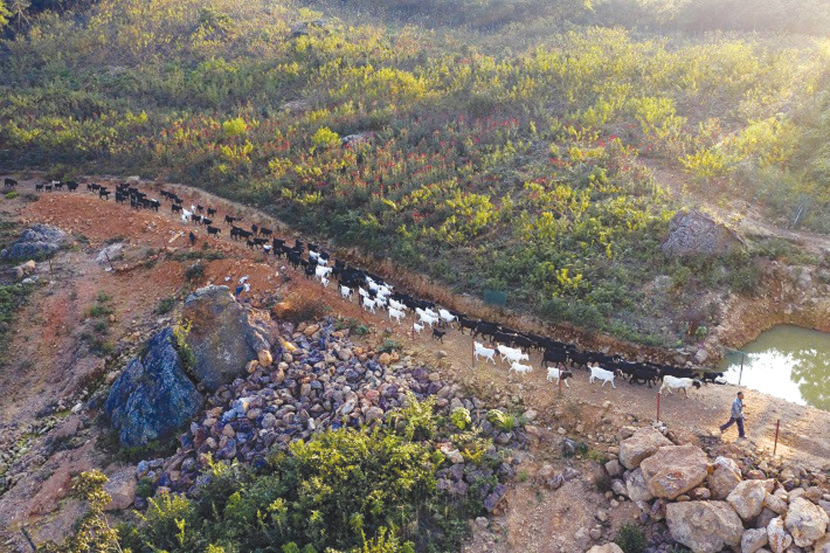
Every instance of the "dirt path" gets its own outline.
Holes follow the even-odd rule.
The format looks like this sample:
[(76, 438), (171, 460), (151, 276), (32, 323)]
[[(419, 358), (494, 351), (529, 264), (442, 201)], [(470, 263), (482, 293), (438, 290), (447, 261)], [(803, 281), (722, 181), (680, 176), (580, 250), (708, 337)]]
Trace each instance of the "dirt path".
[[(24, 370), (0, 375), (0, 421), (6, 422), (37, 413), (37, 406), (54, 400), (70, 385), (60, 386), (96, 370), (77, 363), (70, 344), (76, 343), (84, 312), (101, 292), (113, 297), (115, 322), (109, 332), (112, 337), (135, 332), (163, 298), (171, 297), (187, 286), (183, 274), (187, 262), (160, 261), (142, 264), (160, 250), (198, 253), (206, 242), (210, 250), (221, 252), (226, 258), (208, 263), (203, 281), (234, 286), (239, 277), (249, 274), (255, 296), (279, 289), (282, 296), (317, 297), (333, 314), (357, 319), (374, 327), (374, 340), (394, 339), (415, 355), (450, 372), (456, 380), (484, 395), (497, 398), (519, 410), (537, 410), (541, 422), (555, 430), (561, 426), (571, 433), (580, 422), (581, 434), (602, 448), (603, 426), (631, 421), (650, 421), (656, 418), (657, 390), (618, 381), (616, 389), (588, 383), (587, 373), (578, 370), (569, 388), (563, 387), (561, 395), (545, 378), (538, 352), (530, 357), (535, 370), (527, 376), (507, 375), (507, 365), (494, 366), (480, 362), (472, 369), (470, 337), (451, 330), (441, 344), (424, 335), (411, 337), (412, 314), (399, 327), (382, 314), (374, 315), (361, 310), (355, 300), (341, 300), (334, 282), (326, 289), (275, 259), (230, 240), (225, 225), (223, 237), (206, 239), (203, 227), (183, 224), (167, 207), (158, 213), (132, 210), (126, 205), (100, 200), (91, 194), (82, 192), (42, 194), (38, 202), (20, 203), (22, 222), (48, 222), (87, 240), (92, 254), (118, 235), (129, 244), (127, 258), (115, 265), (134, 263), (132, 271), (108, 271), (105, 263), (89, 265), (87, 257), (72, 251), (60, 258), (53, 283), (38, 292), (40, 301), (33, 301), (22, 320), (12, 348), (20, 358), (36, 359)], [(817, 466), (824, 466), (830, 458), (830, 414), (751, 392), (747, 394), (749, 437), (758, 448), (771, 450), (776, 419), (783, 422), (778, 454)], [(688, 398), (671, 394), (661, 398), (661, 420), (699, 434), (709, 434), (726, 418), (736, 387), (711, 385), (690, 393)], [(175, 187), (188, 206), (191, 202), (218, 208), (217, 219), (225, 213), (244, 214), (248, 223), (258, 221), (286, 232), (282, 224), (254, 211), (184, 187)], [(191, 229), (198, 234), (196, 245), (191, 247), (186, 236)], [(30, 390), (38, 390), (37, 398), (33, 404)], [(735, 439), (729, 432), (725, 440)]]

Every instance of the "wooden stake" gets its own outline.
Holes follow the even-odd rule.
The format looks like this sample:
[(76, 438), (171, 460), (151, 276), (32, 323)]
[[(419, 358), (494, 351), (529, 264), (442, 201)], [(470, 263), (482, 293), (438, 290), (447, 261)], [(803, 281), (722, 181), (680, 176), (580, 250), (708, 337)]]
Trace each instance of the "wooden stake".
[(777, 449), (778, 438), (779, 436), (780, 423), (780, 419), (778, 419), (776, 424), (775, 439), (774, 444), (773, 457), (775, 457)]
[(659, 422), (660, 420), (660, 401), (661, 395), (659, 391), (657, 394), (657, 416), (656, 421)]

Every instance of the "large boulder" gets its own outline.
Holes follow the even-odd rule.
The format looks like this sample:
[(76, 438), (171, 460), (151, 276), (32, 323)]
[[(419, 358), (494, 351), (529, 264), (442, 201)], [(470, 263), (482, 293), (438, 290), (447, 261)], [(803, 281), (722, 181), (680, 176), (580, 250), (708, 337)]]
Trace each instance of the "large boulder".
[(207, 286), (196, 291), (187, 298), (183, 310), (182, 317), (193, 324), (186, 340), (196, 357), (193, 371), (195, 378), (209, 390), (214, 391), (220, 386), (244, 374), (247, 362), (258, 358), (263, 350), (269, 350), (270, 346), (265, 337), (266, 333), (258, 328), (248, 310), (235, 300), (227, 286)]
[(632, 470), (638, 467), (643, 459), (650, 456), (656, 452), (659, 447), (672, 445), (672, 442), (657, 430), (650, 427), (644, 427), (639, 429), (630, 437), (620, 442), (619, 451), (619, 457), (620, 461), (627, 469)]
[(732, 508), (724, 501), (691, 501), (689, 502), (671, 503), (667, 505), (666, 519), (672, 539), (690, 548), (695, 553), (718, 553), (728, 547), (736, 548), (740, 546), (744, 530), (741, 520)]
[(135, 499), (137, 487), (136, 472), (135, 467), (129, 466), (124, 466), (108, 471), (108, 480), (104, 487), (105, 491), (110, 495), (111, 501), (105, 506), (105, 510), (110, 511), (118, 511), (126, 509), (132, 505)]
[(828, 525), (828, 515), (824, 510), (805, 498), (799, 497), (791, 502), (785, 518), (786, 528), (793, 537), (795, 545), (804, 548), (809, 547), (816, 541), (824, 536)]
[(773, 491), (774, 487), (774, 480), (747, 480), (738, 484), (728, 496), (726, 500), (735, 510), (743, 520), (748, 521), (759, 515), (764, 506), (764, 501), (767, 494)]
[(691, 443), (679, 446), (662, 446), (652, 456), (648, 457), (641, 462), (640, 467), (649, 490), (655, 497), (670, 499), (674, 499), (699, 485), (706, 479), (708, 471), (708, 459), (704, 451)]
[(36, 224), (24, 231), (21, 237), (8, 248), (0, 252), (0, 257), (11, 260), (16, 259), (43, 259), (52, 255), (58, 251), (63, 244), (66, 238), (66, 233), (60, 229), (46, 224)]
[(679, 211), (669, 223), (669, 236), (661, 247), (665, 254), (675, 256), (706, 255), (714, 255), (726, 253), (742, 245), (743, 241), (737, 233), (716, 221), (711, 217), (697, 210)]
[(164, 440), (173, 436), (177, 430), (197, 413), (204, 399), (184, 372), (180, 358), (173, 346), (173, 331), (169, 327), (155, 334), (147, 343), (147, 352), (142, 359), (134, 358), (115, 381), (105, 404), (106, 412), (119, 436), (121, 443), (128, 447), (143, 446), (154, 440)]
[(733, 489), (742, 481), (742, 477), (740, 468), (734, 460), (728, 457), (718, 456), (715, 460), (712, 466), (712, 470), (708, 477), (708, 485), (714, 499), (722, 500), (726, 498)]

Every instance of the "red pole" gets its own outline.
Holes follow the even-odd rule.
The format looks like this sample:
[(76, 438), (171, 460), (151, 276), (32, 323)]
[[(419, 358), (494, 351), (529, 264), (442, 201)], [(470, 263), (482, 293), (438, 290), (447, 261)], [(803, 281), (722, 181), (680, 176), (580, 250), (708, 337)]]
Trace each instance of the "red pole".
[(558, 388), (558, 392), (560, 396), (562, 393), (562, 379), (563, 381), (562, 374), (562, 369), (560, 364), (559, 371)]
[(657, 417), (656, 419), (658, 423), (660, 420), (660, 399), (661, 395), (658, 391), (657, 398)]
[(776, 425), (775, 440), (774, 445), (773, 456), (774, 458), (777, 450), (777, 445), (779, 433), (780, 423), (780, 419), (778, 419)]

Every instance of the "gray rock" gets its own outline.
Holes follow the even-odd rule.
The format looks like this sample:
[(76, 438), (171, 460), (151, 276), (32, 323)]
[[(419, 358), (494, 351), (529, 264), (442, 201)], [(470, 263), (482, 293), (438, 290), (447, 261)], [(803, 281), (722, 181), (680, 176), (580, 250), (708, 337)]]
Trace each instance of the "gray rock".
[(784, 553), (792, 543), (793, 539), (791, 535), (786, 532), (783, 519), (780, 517), (776, 517), (770, 521), (766, 528), (768, 536), (768, 543), (773, 553)]
[(230, 291), (227, 286), (207, 286), (196, 291), (187, 298), (182, 314), (183, 318), (192, 321), (192, 328), (187, 338), (187, 342), (195, 354), (194, 374), (198, 381), (211, 391), (243, 374), (247, 361), (257, 358), (259, 351), (271, 348), (260, 331), (250, 318), (248, 311), (231, 296)]
[(111, 496), (111, 501), (105, 507), (105, 511), (117, 511), (126, 509), (132, 505), (135, 499), (137, 484), (137, 480), (135, 474), (135, 470), (131, 467), (120, 467), (108, 474), (108, 481), (104, 486), (105, 491)]
[(42, 259), (51, 256), (59, 250), (66, 240), (66, 233), (60, 229), (46, 224), (36, 224), (24, 231), (20, 238), (9, 247), (0, 253), (0, 257), (7, 260), (22, 259)]
[(661, 247), (665, 254), (675, 256), (686, 256), (699, 254), (706, 255), (713, 255), (726, 253), (741, 246), (744, 242), (736, 232), (717, 222), (709, 216), (697, 210), (679, 211), (669, 224), (669, 236)]
[(638, 468), (625, 474), (624, 478), (626, 483), (627, 495), (632, 501), (649, 501), (654, 498), (647, 485), (641, 469)]
[(121, 443), (129, 447), (148, 445), (150, 441), (168, 439), (197, 413), (203, 402), (204, 398), (184, 373), (179, 356), (172, 344), (173, 336), (172, 329), (168, 327), (155, 335), (147, 342), (147, 352), (142, 360), (133, 359), (115, 381), (105, 404), (106, 412), (119, 436)]

